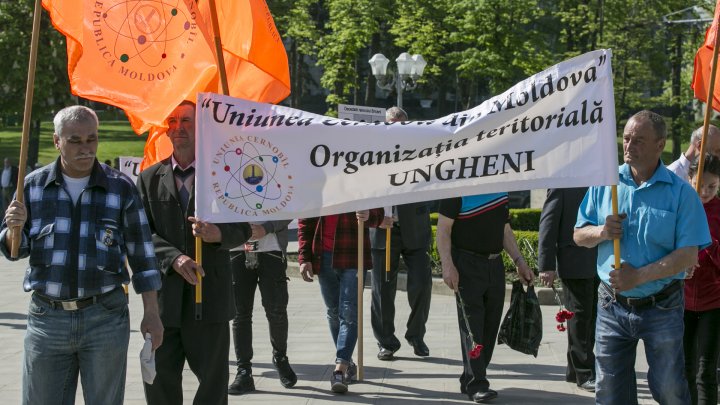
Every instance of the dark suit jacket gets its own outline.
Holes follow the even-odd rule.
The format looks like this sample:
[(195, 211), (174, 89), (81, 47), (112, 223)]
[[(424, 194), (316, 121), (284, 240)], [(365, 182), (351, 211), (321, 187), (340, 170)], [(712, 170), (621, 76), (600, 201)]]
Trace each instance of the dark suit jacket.
[(560, 277), (567, 279), (575, 279), (592, 278), (597, 274), (596, 266), (597, 248), (586, 248), (577, 246), (573, 240), (574, 226), (576, 222), (578, 209), (586, 193), (587, 188), (568, 188), (564, 189), (549, 189), (545, 203), (542, 210), (539, 229), (538, 271), (550, 271), (557, 270)]
[[(188, 301), (194, 302), (194, 288), (173, 270), (172, 263), (182, 253), (195, 259), (195, 245), (190, 222), (186, 218), (194, 214), (194, 191), (191, 191), (188, 213), (184, 215), (180, 204), (172, 168), (171, 160), (167, 159), (143, 171), (138, 178), (138, 186), (153, 235), (156, 256), (162, 273), (162, 287), (159, 294), (160, 315), (165, 327), (179, 327), (181, 323), (183, 306), (192, 308)], [(251, 234), (251, 230), (247, 223), (217, 224), (222, 233), (222, 243), (203, 243), (202, 265), (206, 275), (203, 279), (203, 307), (202, 322), (226, 322), (233, 318), (235, 312), (232, 295), (231, 269), (229, 263), (229, 249), (245, 243)]]
[[(429, 248), (431, 240), (431, 229), (428, 205), (426, 202), (419, 202), (396, 206), (400, 231), (404, 248), (413, 249)], [(373, 249), (385, 249), (386, 239), (386, 229), (371, 228), (370, 233), (371, 245)]]

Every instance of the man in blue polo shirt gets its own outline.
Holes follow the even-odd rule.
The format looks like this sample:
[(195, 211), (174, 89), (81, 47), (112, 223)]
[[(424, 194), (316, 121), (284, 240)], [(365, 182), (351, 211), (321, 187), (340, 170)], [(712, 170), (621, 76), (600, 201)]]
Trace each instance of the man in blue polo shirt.
[[(637, 341), (643, 339), (649, 368), (648, 377), (649, 387), (654, 399), (661, 404), (688, 404), (690, 399), (684, 372), (683, 339), (683, 286), (684, 270), (696, 264), (698, 249), (710, 244), (710, 236), (702, 205), (696, 193), (689, 184), (670, 172), (659, 159), (666, 143), (666, 126), (661, 116), (649, 111), (641, 111), (628, 120), (623, 133), (624, 164), (619, 169), (618, 197), (619, 215), (612, 215), (611, 188), (607, 186), (590, 187), (579, 209), (574, 238), (579, 246), (591, 247), (598, 246), (597, 271), (601, 280), (596, 329), (596, 403), (601, 404), (637, 404), (636, 380), (634, 368)], [(613, 239), (621, 239), (621, 269), (614, 269)]]

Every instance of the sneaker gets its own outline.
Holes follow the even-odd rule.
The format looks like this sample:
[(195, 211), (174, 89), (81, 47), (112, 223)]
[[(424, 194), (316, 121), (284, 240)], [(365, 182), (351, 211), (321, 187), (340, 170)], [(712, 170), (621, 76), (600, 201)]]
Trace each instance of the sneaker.
[(331, 384), (331, 391), (335, 393), (346, 393), (348, 390), (348, 386), (343, 372), (338, 370), (339, 371), (334, 371), (332, 375), (330, 380)]
[(353, 362), (351, 362), (346, 370), (345, 375), (344, 374), (345, 379), (348, 384), (355, 380), (357, 375), (357, 365)]
[(254, 378), (253, 380), (251, 369), (247, 368), (240, 368), (239, 366), (235, 380), (230, 385), (228, 388), (228, 395), (241, 395), (250, 392), (255, 391)]
[(294, 386), (297, 381), (297, 377), (295, 373), (292, 369), (289, 363), (287, 356), (283, 356), (278, 358), (273, 356), (272, 362), (278, 372), (280, 379), (281, 385), (286, 388), (290, 388)]

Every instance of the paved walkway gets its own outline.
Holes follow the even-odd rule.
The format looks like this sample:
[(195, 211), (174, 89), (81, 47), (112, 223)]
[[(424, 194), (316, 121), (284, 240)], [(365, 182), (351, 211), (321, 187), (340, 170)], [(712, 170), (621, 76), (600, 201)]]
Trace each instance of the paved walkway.
[[(426, 340), (431, 352), (431, 358), (420, 358), (413, 355), (412, 348), (405, 344), (396, 355), (398, 360), (385, 362), (376, 359), (376, 348), (369, 322), (370, 291), (366, 288), (364, 299), (364, 320), (365, 380), (350, 386), (350, 392), (344, 395), (335, 395), (329, 392), (329, 380), (334, 354), (317, 281), (308, 284), (297, 278), (290, 278), (290, 321), (289, 358), (300, 379), (296, 387), (287, 390), (282, 387), (272, 366), (267, 324), (257, 295), (256, 299), (255, 352), (254, 376), (257, 392), (240, 397), (230, 396), (230, 404), (313, 404), (346, 403), (396, 405), (424, 403), (429, 404), (471, 403), (459, 391), (458, 377), (461, 372), (461, 358), (454, 300), (451, 296), (434, 294), (428, 323)], [(495, 404), (593, 404), (593, 396), (577, 389), (575, 385), (564, 382), (566, 335), (555, 330), (555, 306), (543, 306), (544, 335), (538, 358), (516, 352), (503, 345), (497, 346), (489, 372), (490, 385), (500, 393)], [(4, 276), (0, 280), (0, 396), (3, 404), (20, 403), (21, 361), (29, 294), (22, 292), (21, 283), (26, 261), (11, 263), (2, 259), (0, 265)], [(142, 312), (141, 298), (131, 292), (131, 331), (125, 404), (144, 404), (138, 356), (142, 341), (138, 328)], [(637, 366), (640, 403), (653, 403), (647, 387), (645, 357), (640, 346)], [(398, 292), (397, 337), (403, 337), (408, 311), (405, 292)], [(190, 404), (197, 382), (187, 367), (185, 373), (185, 403)], [(231, 354), (228, 366), (234, 379), (234, 361)], [(79, 392), (77, 404), (83, 403)]]

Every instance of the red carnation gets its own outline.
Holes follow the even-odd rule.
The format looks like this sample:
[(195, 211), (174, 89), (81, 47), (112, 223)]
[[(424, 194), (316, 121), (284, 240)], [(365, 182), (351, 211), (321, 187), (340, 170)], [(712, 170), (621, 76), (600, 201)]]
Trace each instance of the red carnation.
[(484, 346), (480, 344), (474, 343), (474, 347), (468, 352), (470, 359), (475, 359), (479, 358), (484, 347)]
[(567, 329), (566, 328), (563, 323), (561, 323), (556, 326), (558, 331), (563, 332)]

